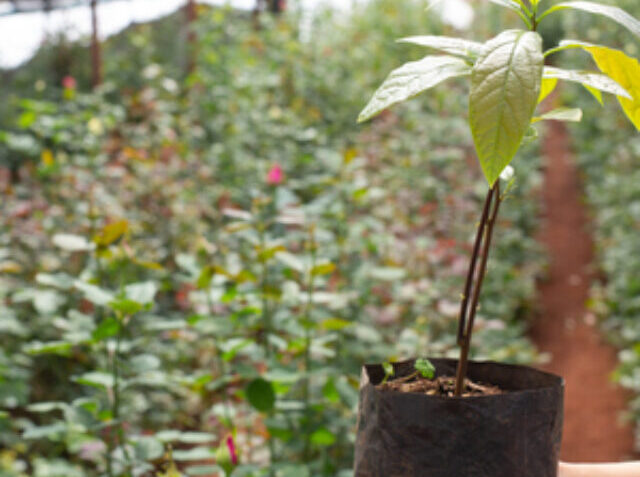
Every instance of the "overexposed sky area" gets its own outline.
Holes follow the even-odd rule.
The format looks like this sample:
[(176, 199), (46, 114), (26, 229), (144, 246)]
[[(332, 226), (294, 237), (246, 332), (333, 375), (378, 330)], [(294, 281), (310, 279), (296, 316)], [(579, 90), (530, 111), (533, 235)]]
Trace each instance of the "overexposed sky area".
[[(32, 57), (44, 40), (47, 34), (54, 34), (60, 31), (65, 31), (70, 39), (79, 39), (90, 34), (91, 28), (90, 8), (84, 6), (51, 11), (47, 14), (40, 12), (26, 13), (4, 16), (0, 16), (0, 68), (15, 68)], [(185, 4), (185, 0), (116, 0), (99, 4), (99, 31), (102, 38), (118, 33), (132, 23), (144, 23), (168, 15)], [(473, 19), (473, 11), (465, 0), (446, 0), (437, 8), (445, 21), (460, 29), (468, 28)], [(201, 3), (216, 5), (229, 4), (238, 9), (252, 9), (255, 5), (255, 0), (197, 0)], [(337, 8), (343, 8), (351, 4), (350, 0), (302, 0), (303, 6), (310, 10), (317, 6), (330, 5)], [(10, 7), (4, 3), (0, 8), (0, 13)]]

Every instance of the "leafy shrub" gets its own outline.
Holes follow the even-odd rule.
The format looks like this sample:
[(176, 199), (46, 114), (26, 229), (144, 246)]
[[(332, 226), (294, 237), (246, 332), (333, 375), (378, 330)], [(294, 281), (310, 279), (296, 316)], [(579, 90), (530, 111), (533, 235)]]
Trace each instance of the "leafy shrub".
[[(297, 18), (265, 19), (260, 31), (246, 17), (227, 10), (203, 10), (200, 22), (197, 69), (181, 84), (169, 65), (148, 65), (137, 78), (142, 86), (130, 90), (114, 70), (103, 89), (87, 95), (78, 90), (55, 103), (32, 100), (21, 103), (21, 117), (2, 137), (12, 157), (30, 157), (19, 182), (6, 187), (0, 243), (3, 348), (0, 357), (0, 438), (10, 453), (1, 462), (7, 475), (145, 475), (226, 471), (230, 475), (350, 475), (359, 368), (364, 360), (455, 354), (457, 303), (475, 218), (483, 187), (478, 171), (470, 167), (471, 140), (466, 125), (455, 116), (465, 107), (458, 83), (419, 103), (408, 105), (366, 128), (357, 127), (354, 120), (367, 93), (399, 58), (420, 51), (395, 45), (392, 40), (408, 31), (443, 30), (424, 11), (420, 2), (377, 0), (351, 16), (338, 18), (329, 11), (317, 19), (301, 41)], [(500, 234), (477, 324), (476, 357), (528, 363), (536, 357), (523, 332), (541, 262), (533, 237), (535, 206), (531, 197), (539, 180), (535, 159), (518, 167), (518, 186), (509, 199), (517, 202), (501, 219), (514, 225)], [(120, 56), (112, 64), (128, 65)]]

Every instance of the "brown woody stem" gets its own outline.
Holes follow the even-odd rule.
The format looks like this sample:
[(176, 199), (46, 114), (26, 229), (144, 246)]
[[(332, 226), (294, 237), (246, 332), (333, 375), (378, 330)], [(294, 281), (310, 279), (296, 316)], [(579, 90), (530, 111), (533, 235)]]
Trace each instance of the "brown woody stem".
[[(495, 224), (501, 202), (499, 182), (494, 185), (488, 192), (476, 238), (467, 278), (460, 314), (458, 334), (458, 342), (461, 348), (456, 378), (455, 396), (461, 396), (464, 388), (464, 382), (467, 372), (469, 354), (474, 323), (480, 295), (486, 271)], [(481, 267), (476, 271), (479, 258)], [(471, 303), (468, 302), (471, 295)]]

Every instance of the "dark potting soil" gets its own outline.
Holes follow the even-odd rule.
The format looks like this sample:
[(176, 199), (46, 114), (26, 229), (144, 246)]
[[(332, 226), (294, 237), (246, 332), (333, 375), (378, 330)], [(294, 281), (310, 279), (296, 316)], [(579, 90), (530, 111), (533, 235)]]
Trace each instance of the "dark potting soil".
[[(391, 391), (409, 393), (420, 393), (435, 396), (454, 397), (455, 391), (455, 377), (443, 376), (432, 379), (423, 378), (419, 373), (414, 373), (408, 376), (395, 379), (379, 384), (377, 388), (384, 391)], [(467, 379), (465, 382), (465, 387), (461, 397), (498, 395), (504, 393), (499, 387), (492, 385), (480, 383), (476, 383)]]

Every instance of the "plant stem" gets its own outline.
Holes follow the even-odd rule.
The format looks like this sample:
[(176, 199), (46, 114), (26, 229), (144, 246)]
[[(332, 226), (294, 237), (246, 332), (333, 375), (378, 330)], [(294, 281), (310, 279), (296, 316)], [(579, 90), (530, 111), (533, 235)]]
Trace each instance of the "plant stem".
[[(120, 417), (120, 405), (121, 401), (120, 384), (120, 366), (119, 366), (122, 338), (125, 326), (124, 318), (119, 317), (119, 329), (116, 338), (116, 345), (112, 359), (113, 393), (113, 398), (111, 411), (113, 420), (115, 424), (115, 432), (117, 435), (118, 444), (122, 448), (123, 454), (128, 465), (131, 465), (130, 457), (126, 447), (126, 441), (124, 429)], [(111, 436), (110, 441), (111, 452), (115, 449), (113, 447), (115, 439)], [(111, 453), (110, 451), (108, 466), (112, 473)]]
[[(260, 282), (261, 302), (262, 334), (261, 339), (263, 346), (265, 357), (265, 363), (268, 370), (272, 353), (269, 341), (269, 335), (271, 332), (271, 311), (269, 310), (268, 285), (269, 273), (266, 255), (266, 225), (260, 222), (258, 229), (260, 247), (259, 254), (259, 259), (261, 266), (261, 277)], [(275, 473), (273, 469), (273, 464), (276, 460), (276, 452), (274, 438), (268, 438), (268, 446), (270, 458), (269, 477), (274, 477)]]
[(463, 346), (465, 337), (466, 321), (468, 310), (468, 302), (472, 291), (473, 281), (476, 273), (477, 261), (479, 257), (485, 229), (493, 199), (494, 189), (491, 188), (486, 197), (483, 210), (477, 232), (464, 290), (459, 317), (459, 322), (457, 342), (459, 346)]
[(271, 331), (271, 319), (269, 307), (268, 292), (268, 269), (267, 260), (265, 256), (266, 246), (266, 241), (264, 227), (261, 223), (259, 229), (261, 274), (261, 281), (260, 286), (261, 290), (262, 326), (262, 334), (261, 339), (263, 344), (266, 362), (267, 366), (268, 366), (271, 355), (271, 349), (269, 341), (269, 335)]
[[(467, 372), (469, 354), (474, 323), (480, 295), (486, 271), (495, 224), (501, 202), (499, 183), (498, 182), (489, 190), (485, 204), (468, 273), (460, 316), (458, 340), (461, 348), (456, 377), (455, 396), (461, 396), (464, 388), (464, 382)], [(468, 298), (471, 293), (473, 289), (471, 304), (468, 304)], [(478, 258), (480, 258), (480, 269), (476, 272)]]
[(316, 246), (314, 228), (312, 224), (309, 234), (309, 248), (311, 258), (307, 288), (307, 301), (304, 313), (305, 325), (305, 354), (304, 358), (306, 375), (304, 383), (304, 393), (303, 398), (305, 405), (305, 429), (304, 462), (308, 461), (311, 444), (310, 440), (311, 408), (310, 395), (312, 362), (311, 349), (312, 344), (311, 321), (311, 315), (313, 304), (313, 292), (315, 284), (315, 271), (317, 255), (316, 254)]

